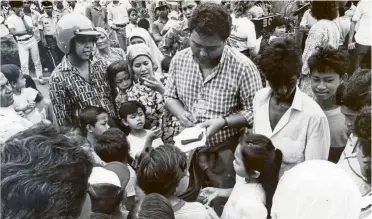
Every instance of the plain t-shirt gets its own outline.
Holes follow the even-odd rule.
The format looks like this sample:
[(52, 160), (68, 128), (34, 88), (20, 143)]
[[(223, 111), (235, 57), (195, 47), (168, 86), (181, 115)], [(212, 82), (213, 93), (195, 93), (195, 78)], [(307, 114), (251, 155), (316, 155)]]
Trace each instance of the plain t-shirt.
[(303, 15), (302, 20), (301, 18), (300, 26), (303, 26), (311, 28), (317, 21), (318, 20), (314, 18), (311, 14), (311, 9), (308, 9)]
[[(146, 140), (151, 131), (147, 130), (144, 130), (146, 131), (146, 135), (143, 137), (138, 137), (131, 134), (128, 135), (127, 139), (130, 145), (130, 153), (131, 157), (135, 158), (137, 156), (135, 155), (140, 155), (143, 150), (145, 146)], [(155, 148), (164, 144), (160, 138), (156, 139), (152, 142), (152, 147)]]
[[(5, 22), (9, 29), (10, 29), (14, 28), (16, 32), (21, 32), (26, 31), (26, 28), (21, 18), (21, 17), (18, 16), (14, 14), (13, 14), (9, 16)], [(33, 26), (33, 22), (31, 17), (26, 15), (25, 14), (24, 19), (28, 25), (32, 28)], [(20, 40), (26, 39), (33, 36), (29, 34), (27, 34), (20, 36), (16, 36), (16, 40)]]
[(341, 112), (340, 107), (336, 107), (338, 108), (330, 110), (324, 112), (327, 118), (329, 124), (331, 137), (331, 146), (329, 147), (336, 147), (340, 148), (341, 147), (345, 147), (349, 137), (349, 132), (347, 127), (345, 124), (345, 117)]
[(186, 202), (180, 209), (174, 212), (175, 219), (211, 219), (211, 218), (208, 213), (208, 211), (201, 203), (197, 202)]
[[(38, 93), (39, 92), (34, 89), (29, 87), (30, 88), (25, 88), (21, 89), (21, 94), (19, 95), (13, 95), (14, 100), (14, 104), (13, 104), (15, 108), (21, 108), (25, 107), (31, 102), (35, 102), (36, 96), (37, 98)], [(24, 115), (30, 121), (35, 124), (40, 122), (44, 119), (46, 119), (46, 115), (45, 110), (41, 111), (41, 112), (36, 108), (30, 112)]]
[(239, 51), (243, 51), (249, 49), (255, 48), (257, 46), (256, 39), (256, 33), (254, 23), (246, 17), (240, 17), (236, 18), (234, 14), (231, 15), (232, 19), (232, 26), (231, 33), (228, 39), (228, 42), (230, 46), (239, 50)]
[(257, 219), (267, 219), (267, 210), (265, 206), (266, 199), (265, 193), (261, 184), (255, 183), (247, 183), (243, 177), (236, 175), (236, 183), (228, 200), (225, 206), (222, 214), (221, 219), (248, 219), (252, 218)]

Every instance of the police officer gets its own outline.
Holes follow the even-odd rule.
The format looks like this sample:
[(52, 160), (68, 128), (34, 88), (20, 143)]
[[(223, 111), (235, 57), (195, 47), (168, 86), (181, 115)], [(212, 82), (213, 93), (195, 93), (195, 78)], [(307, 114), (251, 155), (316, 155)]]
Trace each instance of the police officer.
[(39, 29), (41, 34), (41, 39), (43, 46), (49, 50), (51, 54), (46, 54), (52, 56), (52, 63), (48, 63), (48, 69), (53, 70), (60, 62), (64, 54), (58, 49), (55, 32), (56, 30), (57, 19), (53, 16), (53, 5), (51, 1), (43, 1), (42, 4), (45, 13), (41, 15), (39, 22)]
[(72, 13), (62, 17), (57, 23), (56, 32), (56, 36), (57, 44), (60, 50), (65, 53), (60, 64), (55, 68), (50, 79), (49, 87), (50, 97), (57, 122), (59, 126), (70, 125), (76, 124), (77, 117), (80, 110), (88, 106), (96, 106), (104, 108), (108, 112), (111, 117), (116, 117), (112, 99), (110, 96), (111, 90), (106, 75), (106, 68), (107, 66), (103, 60), (91, 62), (94, 45), (100, 33), (94, 29), (92, 22), (86, 17), (78, 13)]

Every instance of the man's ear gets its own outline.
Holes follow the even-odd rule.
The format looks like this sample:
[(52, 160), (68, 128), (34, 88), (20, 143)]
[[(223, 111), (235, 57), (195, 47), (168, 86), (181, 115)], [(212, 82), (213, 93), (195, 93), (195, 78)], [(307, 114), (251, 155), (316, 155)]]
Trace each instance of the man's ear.
[(127, 122), (126, 123), (125, 119), (121, 119), (122, 124), (126, 125), (124, 126), (129, 126)]
[(88, 124), (86, 127), (87, 133), (92, 132), (93, 132), (94, 127), (92, 125)]
[(341, 83), (345, 82), (348, 78), (348, 74), (346, 73), (342, 76), (341, 77)]

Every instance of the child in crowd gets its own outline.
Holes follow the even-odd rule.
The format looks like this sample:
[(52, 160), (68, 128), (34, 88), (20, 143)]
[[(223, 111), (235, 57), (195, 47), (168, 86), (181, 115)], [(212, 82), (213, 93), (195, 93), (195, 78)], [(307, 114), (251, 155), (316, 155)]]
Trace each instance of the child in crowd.
[(155, 41), (155, 39), (153, 35), (152, 36), (152, 32), (151, 34), (149, 30), (150, 26), (150, 22), (147, 19), (143, 18), (141, 19), (139, 19), (137, 24), (138, 26), (139, 27), (144, 29), (148, 32), (149, 32), (150, 35), (153, 40)]
[(127, 137), (128, 142), (132, 145), (130, 150), (130, 154), (133, 158), (137, 157), (142, 153), (144, 149), (151, 146), (154, 148), (164, 144), (160, 138), (161, 136), (161, 129), (154, 127), (150, 130), (144, 128), (145, 124), (146, 112), (146, 108), (140, 103), (136, 101), (129, 101), (122, 104), (120, 108), (119, 113), (122, 123), (130, 129), (130, 131)]
[(233, 189), (224, 189), (208, 187), (202, 190), (202, 196), (206, 195), (207, 196), (206, 200), (208, 205), (215, 197), (229, 197), (222, 214), (222, 219), (245, 218), (266, 219), (270, 212), (272, 203), (272, 199), (279, 180), (279, 172), (282, 160), (282, 152), (278, 149), (275, 148), (270, 139), (262, 135), (251, 134), (243, 137), (235, 152), (234, 168), (236, 173), (236, 183)]
[(117, 162), (112, 162), (107, 164), (103, 167), (94, 167), (88, 181), (90, 185), (88, 191), (91, 201), (91, 207), (92, 213), (90, 219), (114, 218), (126, 218), (128, 214), (128, 210), (122, 210), (122, 203), (125, 198), (125, 188), (129, 180), (130, 173), (127, 167), (123, 163)]
[(138, 202), (133, 210), (129, 212), (128, 219), (143, 219), (147, 218), (156, 219), (175, 219), (174, 213), (172, 207), (166, 198), (159, 194), (153, 193), (146, 196), (139, 202)]
[[(126, 35), (127, 37), (131, 35), (132, 30), (136, 28), (137, 26), (138, 28), (137, 24), (138, 16), (138, 12), (135, 8), (132, 8), (128, 9), (129, 22), (130, 20), (129, 24), (126, 25)], [(129, 46), (129, 41), (128, 44)]]
[(107, 74), (109, 85), (110, 85), (112, 94), (111, 93), (112, 101), (115, 102), (115, 109), (118, 113), (122, 103), (126, 102), (128, 99), (127, 93), (128, 89), (132, 87), (133, 83), (133, 76), (134, 75), (129, 72), (127, 62), (124, 60), (120, 60), (112, 63), (108, 66), (107, 70)]
[(48, 110), (48, 106), (47, 102), (44, 102), (42, 97), (37, 90), (31, 87), (26, 87), (26, 79), (21, 71), (19, 67), (13, 64), (7, 64), (1, 66), (1, 71), (5, 76), (7, 78), (13, 89), (13, 94), (14, 102), (13, 106), (16, 112), (23, 116), (28, 120), (35, 124), (40, 122), (43, 120), (47, 119)]
[(129, 170), (130, 174), (130, 178), (125, 190), (126, 190), (127, 199), (125, 203), (128, 210), (131, 210), (135, 202), (136, 194), (136, 189), (135, 191), (136, 183), (136, 174), (134, 170), (130, 164), (133, 162), (133, 158), (129, 154), (130, 147), (126, 137), (124, 133), (120, 130), (116, 128), (111, 128), (106, 131), (100, 136), (98, 137), (97, 142), (95, 149), (97, 154), (104, 162), (108, 163), (117, 161), (122, 163), (126, 165)]
[(137, 172), (137, 178), (139, 187), (147, 194), (154, 193), (158, 193), (167, 198), (173, 208), (175, 219), (194, 219), (198, 218), (205, 219), (210, 219), (208, 211), (200, 202), (186, 202), (177, 197), (186, 191), (189, 183), (189, 179), (187, 167), (187, 159), (185, 153), (181, 152), (179, 148), (169, 145), (163, 145), (148, 152), (141, 155), (139, 168)]
[(337, 163), (345, 147), (350, 133), (345, 123), (345, 117), (341, 112), (341, 107), (336, 105), (336, 101), (335, 97), (338, 87), (343, 81), (347, 79), (347, 75), (346, 73), (348, 66), (348, 54), (344, 51), (322, 48), (318, 48), (318, 50), (309, 58), (308, 63), (310, 70), (311, 83), (312, 91), (314, 92), (316, 101), (322, 109), (327, 117), (330, 129), (331, 137), (331, 142), (328, 160), (332, 162)]
[(161, 35), (165, 35), (171, 27), (175, 26), (176, 25), (180, 22), (179, 19), (178, 13), (175, 11), (171, 11), (168, 16), (168, 20), (167, 23), (166, 23), (161, 31)]
[(98, 137), (110, 128), (108, 124), (109, 116), (106, 110), (100, 107), (92, 106), (88, 106), (79, 113), (79, 123), (81, 132), (83, 136), (87, 138), (91, 146), (89, 150), (94, 159), (94, 162), (99, 165), (103, 165), (105, 164), (97, 154), (96, 155), (95, 149), (97, 142)]

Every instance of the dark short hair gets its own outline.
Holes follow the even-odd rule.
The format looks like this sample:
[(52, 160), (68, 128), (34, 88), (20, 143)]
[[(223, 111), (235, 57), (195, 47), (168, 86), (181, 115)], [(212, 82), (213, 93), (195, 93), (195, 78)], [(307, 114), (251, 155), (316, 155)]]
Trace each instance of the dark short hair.
[(138, 21), (137, 23), (138, 27), (146, 29), (148, 31), (150, 27), (150, 24), (148, 20), (144, 18), (143, 18), (139, 20)]
[(10, 84), (16, 83), (20, 76), (21, 70), (17, 65), (13, 64), (3, 64), (5, 65), (1, 65), (1, 71), (8, 80)]
[(274, 17), (272, 21), (271, 22), (270, 26), (272, 31), (274, 31), (276, 27), (286, 26), (285, 27), (287, 28), (289, 24), (289, 23), (285, 18), (278, 16), (279, 17)]
[(146, 112), (146, 107), (141, 103), (137, 101), (128, 101), (124, 103), (120, 106), (119, 112), (120, 118), (125, 120), (126, 122), (128, 115), (137, 113), (139, 107), (140, 108), (142, 109), (145, 114)]
[(149, 219), (147, 218), (156, 219), (173, 219), (175, 218), (174, 213), (172, 207), (169, 202), (165, 197), (161, 195), (156, 193), (152, 193), (152, 194), (147, 195), (135, 205), (133, 209), (129, 212), (128, 219)]
[(106, 113), (107, 115), (107, 111), (101, 107), (91, 106), (89, 106), (85, 108), (79, 113), (79, 124), (82, 134), (85, 135), (87, 134), (87, 130), (85, 126), (90, 125), (94, 126), (97, 122), (97, 116), (101, 114)]
[(122, 162), (130, 162), (131, 159), (128, 160), (129, 156), (129, 151), (130, 149), (129, 144), (125, 135), (120, 129), (115, 128), (111, 128), (106, 131), (100, 136), (99, 136), (97, 140), (97, 144), (95, 146), (95, 151), (100, 158), (105, 162), (107, 163), (115, 161)]
[(89, 156), (80, 146), (73, 143), (66, 137), (53, 131), (49, 126), (44, 126), (44, 129), (40, 127), (30, 129), (18, 134), (6, 142), (1, 153), (1, 213), (3, 218), (77, 218), (81, 213), (85, 201), (88, 188), (88, 178), (91, 173), (93, 164)]
[(125, 190), (117, 186), (110, 184), (95, 184), (90, 187), (88, 191), (92, 202), (92, 212), (99, 213), (101, 213), (109, 215), (115, 213), (115, 212), (118, 208), (123, 200), (123, 194)]
[(311, 73), (315, 71), (321, 73), (326, 73), (332, 71), (336, 72), (338, 75), (343, 76), (346, 72), (349, 65), (349, 57), (347, 52), (342, 50), (327, 48), (318, 47), (308, 60), (308, 65)]
[(350, 109), (358, 112), (365, 106), (371, 106), (371, 70), (367, 69), (360, 69), (353, 73), (353, 74), (346, 82), (340, 85), (336, 94), (336, 104), (340, 106), (345, 106)]
[(199, 35), (210, 36), (218, 35), (221, 40), (225, 41), (230, 36), (232, 23), (230, 14), (226, 10), (222, 5), (211, 3), (204, 3), (197, 6), (192, 15), (189, 21), (189, 29), (191, 33), (195, 30)]
[(159, 193), (167, 198), (174, 194), (179, 181), (185, 175), (185, 171), (187, 167), (187, 159), (185, 154), (176, 147), (172, 145), (164, 145), (151, 150), (147, 153), (140, 154), (139, 163), (139, 167), (137, 171), (137, 179), (139, 187), (147, 194), (154, 193)]
[(337, 1), (313, 1), (312, 4), (311, 8), (311, 12), (312, 16), (318, 20), (325, 19), (329, 20), (333, 20), (338, 17), (338, 10), (339, 6)]
[(132, 12), (134, 12), (138, 13), (138, 10), (134, 8), (129, 8), (128, 11), (128, 16), (130, 16)]
[(271, 41), (267, 47), (265, 47), (259, 61), (259, 65), (264, 74), (268, 81), (274, 82), (281, 81), (285, 81), (291, 78), (296, 75), (299, 76), (301, 71), (302, 65), (302, 54), (300, 49), (294, 40), (287, 38), (276, 38)]

